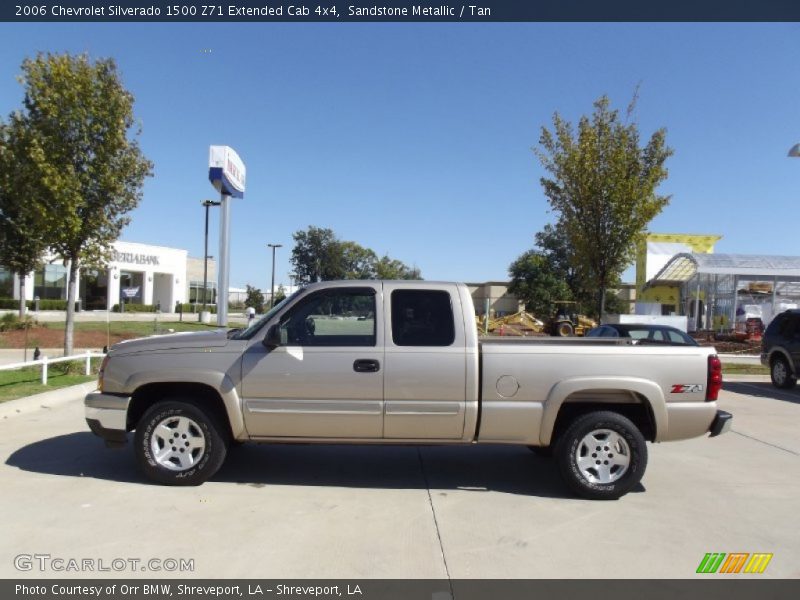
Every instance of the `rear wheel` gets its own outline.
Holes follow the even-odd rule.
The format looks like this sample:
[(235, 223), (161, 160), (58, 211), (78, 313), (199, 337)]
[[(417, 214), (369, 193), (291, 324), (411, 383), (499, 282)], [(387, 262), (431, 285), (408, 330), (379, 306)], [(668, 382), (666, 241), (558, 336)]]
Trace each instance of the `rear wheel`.
[(171, 485), (199, 485), (214, 475), (221, 466), (226, 456), (228, 442), (225, 429), (219, 421), (207, 411), (193, 403), (181, 400), (169, 400), (156, 404), (146, 411), (137, 425), (135, 439), (135, 454), (140, 467), (148, 478), (159, 483)]
[(556, 329), (557, 335), (560, 337), (571, 337), (574, 333), (574, 328), (572, 324), (568, 322), (562, 322), (557, 324)]
[(792, 374), (788, 362), (781, 356), (777, 356), (772, 362), (770, 370), (771, 380), (774, 386), (781, 389), (791, 389), (796, 385), (797, 379)]
[(554, 453), (562, 475), (567, 484), (576, 494), (589, 499), (616, 499), (624, 495), (640, 482), (647, 464), (647, 451), (645, 439), (637, 427), (626, 417), (610, 411), (598, 411), (581, 416), (560, 436)]

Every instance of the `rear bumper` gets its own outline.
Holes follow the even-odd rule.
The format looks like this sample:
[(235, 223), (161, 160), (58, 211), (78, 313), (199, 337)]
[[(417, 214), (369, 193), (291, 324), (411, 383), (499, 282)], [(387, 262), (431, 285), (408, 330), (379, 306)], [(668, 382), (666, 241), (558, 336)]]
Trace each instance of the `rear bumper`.
[(107, 446), (114, 447), (124, 445), (127, 440), (127, 410), (131, 398), (127, 396), (119, 396), (97, 392), (92, 392), (85, 397), (85, 417), (90, 430), (105, 441)]
[(710, 437), (714, 437), (729, 431), (732, 425), (732, 421), (733, 417), (732, 414), (722, 410), (718, 410), (714, 419), (709, 429)]

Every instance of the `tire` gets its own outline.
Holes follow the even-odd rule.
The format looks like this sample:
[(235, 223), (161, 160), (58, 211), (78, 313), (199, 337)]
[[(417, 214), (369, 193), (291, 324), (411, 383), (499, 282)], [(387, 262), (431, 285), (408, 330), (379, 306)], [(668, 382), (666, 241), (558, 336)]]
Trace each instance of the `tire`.
[(571, 323), (566, 322), (562, 322), (557, 324), (556, 329), (556, 333), (558, 337), (569, 337), (574, 335), (574, 328)]
[[(134, 448), (138, 464), (148, 478), (162, 484), (180, 486), (200, 485), (214, 475), (222, 465), (226, 457), (229, 440), (224, 426), (212, 414), (187, 400), (170, 399), (155, 404), (146, 411), (138, 423), (136, 428)], [(171, 447), (165, 444), (166, 440), (179, 442)], [(165, 453), (159, 456), (159, 448), (165, 449)]]
[(797, 379), (793, 376), (789, 365), (785, 358), (778, 356), (771, 362), (770, 373), (772, 383), (776, 388), (783, 389), (791, 389), (796, 385)]
[(587, 499), (608, 500), (617, 499), (624, 495), (640, 482), (647, 466), (647, 452), (646, 441), (637, 427), (626, 417), (610, 411), (597, 411), (578, 417), (559, 438), (556, 445), (555, 456), (562, 476), (569, 488), (578, 495)]

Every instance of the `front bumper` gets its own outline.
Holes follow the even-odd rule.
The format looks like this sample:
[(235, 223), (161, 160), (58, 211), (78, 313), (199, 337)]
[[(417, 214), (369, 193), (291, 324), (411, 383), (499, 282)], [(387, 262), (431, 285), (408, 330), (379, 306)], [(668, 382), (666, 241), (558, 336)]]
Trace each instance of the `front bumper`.
[(729, 431), (732, 425), (733, 414), (724, 411), (718, 410), (714, 419), (709, 429), (710, 437), (714, 437)]
[(127, 396), (119, 396), (95, 391), (85, 396), (85, 415), (87, 423), (92, 432), (103, 439), (108, 447), (118, 447), (124, 445), (127, 440), (127, 411), (131, 398)]

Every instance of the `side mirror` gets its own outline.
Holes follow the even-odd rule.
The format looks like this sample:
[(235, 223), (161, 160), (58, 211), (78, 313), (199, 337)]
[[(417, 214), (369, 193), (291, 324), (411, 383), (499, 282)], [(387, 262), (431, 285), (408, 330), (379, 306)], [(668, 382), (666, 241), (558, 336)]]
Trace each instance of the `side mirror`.
[(280, 326), (277, 322), (269, 327), (263, 341), (263, 345), (269, 349), (273, 349), (281, 345)]

